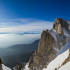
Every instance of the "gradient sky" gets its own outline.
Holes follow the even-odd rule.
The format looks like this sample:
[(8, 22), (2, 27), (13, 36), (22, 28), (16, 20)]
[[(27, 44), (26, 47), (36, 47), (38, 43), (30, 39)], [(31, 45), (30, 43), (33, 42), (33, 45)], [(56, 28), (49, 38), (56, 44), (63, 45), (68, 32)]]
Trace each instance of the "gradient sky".
[[(57, 17), (64, 18), (70, 20), (70, 0), (0, 0), (0, 19), (3, 19), (1, 18), (5, 19), (9, 19), (24, 18), (34, 18), (42, 20), (53, 21), (55, 21), (53, 20)], [(4, 20), (0, 20), (1, 21), (2, 21)]]

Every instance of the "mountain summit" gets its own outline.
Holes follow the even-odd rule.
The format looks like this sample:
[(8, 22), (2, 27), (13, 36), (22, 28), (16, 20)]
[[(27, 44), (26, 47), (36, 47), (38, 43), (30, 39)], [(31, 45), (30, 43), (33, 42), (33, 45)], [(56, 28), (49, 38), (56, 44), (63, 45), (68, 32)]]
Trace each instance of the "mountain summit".
[[(70, 44), (69, 40), (70, 42), (70, 21), (64, 20), (66, 19), (56, 18), (54, 24), (53, 23), (53, 28), (50, 30), (45, 30), (42, 32), (40, 40), (38, 46), (38, 50), (36, 51), (35, 52), (30, 58), (28, 63), (28, 67), (29, 69), (30, 70), (41, 70), (45, 67), (54, 59), (58, 56), (60, 52), (69, 41), (69, 45)], [(24, 69), (24, 70), (28, 70), (28, 69)], [(54, 67), (54, 64), (53, 65)]]

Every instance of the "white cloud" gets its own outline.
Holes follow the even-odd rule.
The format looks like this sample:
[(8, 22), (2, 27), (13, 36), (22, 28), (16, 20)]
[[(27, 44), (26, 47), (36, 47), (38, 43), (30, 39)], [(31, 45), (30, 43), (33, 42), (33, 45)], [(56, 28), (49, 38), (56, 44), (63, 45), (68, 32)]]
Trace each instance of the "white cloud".
[[(0, 27), (1, 27), (0, 29), (0, 33), (6, 32), (5, 33), (7, 32), (7, 33), (24, 33), (24, 32), (34, 32), (34, 33), (41, 33), (44, 29), (51, 29), (52, 28), (53, 22), (50, 22), (50, 21), (36, 20), (36, 19), (35, 20), (34, 19), (18, 19), (16, 22), (7, 22), (6, 23), (4, 22), (4, 23), (0, 23)], [(1, 26), (2, 26), (2, 27)]]
[(40, 39), (40, 34), (26, 34), (22, 35), (14, 34), (0, 34), (0, 48), (4, 48), (9, 47), (13, 45), (20, 44), (27, 44), (31, 43), (36, 40), (39, 39)]

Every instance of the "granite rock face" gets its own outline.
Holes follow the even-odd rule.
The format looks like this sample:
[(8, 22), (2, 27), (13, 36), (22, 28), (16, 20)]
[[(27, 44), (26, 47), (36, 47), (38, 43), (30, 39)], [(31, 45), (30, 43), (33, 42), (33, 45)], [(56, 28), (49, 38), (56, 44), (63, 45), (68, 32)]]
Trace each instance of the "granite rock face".
[(59, 50), (61, 50), (62, 46), (64, 46), (70, 39), (69, 40), (67, 33), (65, 36), (65, 29), (68, 34), (69, 34), (70, 31), (69, 26), (70, 25), (68, 21), (67, 23), (67, 21), (60, 18), (56, 18), (53, 26), (53, 29), (49, 30), (45, 30), (42, 32), (40, 40), (38, 46), (38, 50), (36, 51), (35, 52), (30, 58), (29, 61), (29, 69), (32, 70), (41, 70), (46, 66), (50, 63), (49, 62), (53, 60), (58, 54)]

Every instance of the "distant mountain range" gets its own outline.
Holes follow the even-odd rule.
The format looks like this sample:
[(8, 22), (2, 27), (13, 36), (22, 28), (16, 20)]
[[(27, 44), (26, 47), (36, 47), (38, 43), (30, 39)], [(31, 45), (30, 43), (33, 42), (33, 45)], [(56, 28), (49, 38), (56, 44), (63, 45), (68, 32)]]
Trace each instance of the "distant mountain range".
[(36, 49), (37, 51), (38, 45), (39, 40), (37, 40), (32, 43), (30, 44), (20, 44), (14, 45), (10, 47), (6, 48), (2, 49), (4, 48), (0, 48), (0, 56), (4, 64), (12, 68), (13, 67), (18, 64), (23, 63), (21, 62), (26, 63), (29, 59), (29, 58), (33, 53)]

